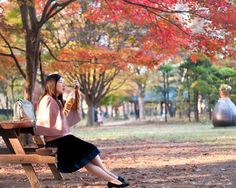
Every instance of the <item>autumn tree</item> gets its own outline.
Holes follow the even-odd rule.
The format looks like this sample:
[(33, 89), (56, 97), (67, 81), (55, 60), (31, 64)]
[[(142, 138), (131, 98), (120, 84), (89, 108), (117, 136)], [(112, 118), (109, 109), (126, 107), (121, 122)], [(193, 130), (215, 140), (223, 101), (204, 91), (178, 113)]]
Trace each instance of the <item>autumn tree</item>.
[[(53, 0), (44, 1), (24, 0), (19, 0), (16, 2), (8, 2), (8, 1), (1, 3), (1, 6), (5, 8), (3, 10), (1, 13), (1, 17), (6, 14), (8, 10), (5, 7), (9, 6), (9, 4), (13, 4), (19, 8), (21, 19), (25, 34), (25, 46), (26, 54), (25, 52), (26, 64), (26, 68), (24, 72), (20, 66), (18, 67), (22, 75), (25, 79), (25, 88), (24, 97), (27, 99), (32, 100), (32, 97), (35, 84), (38, 67), (39, 66), (40, 54), (41, 30), (45, 23), (59, 12), (61, 11), (71, 3), (76, 0), (71, 0), (58, 2)], [(12, 54), (11, 48), (8, 49)]]
[(78, 49), (73, 51), (69, 50), (64, 51), (61, 55), (67, 57), (69, 53), (74, 55), (73, 56), (83, 60), (84, 61), (92, 59), (94, 60), (85, 64), (73, 63), (56, 63), (55, 65), (59, 71), (64, 75), (70, 84), (75, 79), (79, 81), (83, 95), (88, 106), (87, 119), (87, 125), (94, 125), (94, 109), (99, 106), (100, 101), (109, 93), (118, 88), (124, 83), (124, 80), (120, 80), (116, 85), (113, 84), (114, 80), (122, 69), (122, 62), (119, 63), (120, 59), (119, 55), (115, 52), (109, 51), (102, 49), (101, 50), (95, 49), (86, 50), (84, 49)]
[[(224, 57), (230, 56), (234, 57), (234, 51), (229, 45), (234, 43), (234, 38), (236, 29), (235, 18), (234, 20), (236, 7), (234, 1), (217, 0), (203, 1), (192, 0), (188, 1), (147, 1), (125, 0), (111, 1), (101, 0), (97, 1), (90, 1), (90, 18), (97, 21), (104, 20), (114, 23), (118, 23), (121, 19), (124, 25), (126, 20), (144, 28), (145, 38), (142, 38), (144, 43), (140, 48), (151, 49), (156, 43), (162, 49), (171, 47), (176, 53), (179, 48), (187, 48), (190, 50), (204, 53), (213, 58), (217, 52), (223, 54)], [(74, 3), (76, 0), (45, 0), (41, 1), (31, 0), (17, 0), (17, 5), (21, 18), (25, 34), (26, 66), (25, 76), (26, 80), (25, 85), (25, 98), (30, 99), (32, 98), (33, 91), (40, 58), (41, 33), (46, 22), (52, 18), (60, 12), (64, 15), (71, 15), (76, 11), (80, 9), (80, 3), (85, 2), (81, 0)], [(10, 10), (5, 9), (5, 5), (10, 3), (4, 1), (0, 6), (2, 7), (1, 16)], [(198, 29), (193, 27), (195, 21), (200, 23)], [(65, 8), (68, 8), (66, 12)]]
[[(3, 82), (6, 86), (5, 89), (7, 89), (3, 92), (9, 100), (10, 108), (12, 107), (16, 93), (18, 93), (14, 90), (17, 83), (18, 84), (19, 84), (23, 82), (23, 78), (21, 73), (22, 73), (25, 66), (25, 59), (23, 55), (21, 54), (25, 52), (20, 46), (16, 47), (15, 44), (19, 42), (21, 42), (20, 35), (20, 31), (15, 30), (15, 31), (12, 30), (12, 26), (19, 24), (14, 22), (10, 24), (7, 24), (3, 23), (2, 28), (2, 29), (6, 31), (4, 36), (0, 32), (0, 38), (3, 40), (0, 40), (0, 56), (2, 56), (0, 60), (0, 77)], [(12, 20), (14, 15), (9, 15), (7, 19)], [(15, 38), (15, 40), (10, 40), (11, 37)], [(8, 42), (10, 41), (11, 43)]]
[[(71, 19), (61, 18), (61, 22), (55, 22), (49, 25), (47, 30), (54, 36), (51, 41), (47, 40), (50, 44), (50, 48), (55, 45), (57, 53), (60, 53), (60, 59), (63, 59), (65, 63), (55, 63), (55, 69), (60, 69), (67, 70), (65, 74), (67, 78), (70, 82), (75, 79), (79, 80), (85, 100), (88, 106), (87, 121), (87, 125), (93, 125), (94, 121), (94, 110), (99, 104), (102, 98), (114, 90), (119, 88), (123, 81), (120, 81), (115, 87), (112, 83), (124, 66), (122, 63), (117, 50), (114, 50), (115, 46), (111, 44), (117, 32), (115, 32), (115, 26), (109, 23), (103, 22), (95, 24), (87, 18), (83, 17), (82, 19), (75, 20)], [(58, 28), (61, 37), (58, 37), (57, 30), (53, 29), (56, 25), (61, 25), (65, 23), (65, 20), (70, 20), (71, 27), (62, 27)], [(85, 0), (81, 5), (81, 14), (85, 15), (88, 8), (88, 4)], [(87, 65), (82, 65), (84, 61)], [(69, 59), (78, 59), (72, 61)], [(74, 32), (79, 31), (81, 32)]]
[[(122, 23), (116, 24), (101, 20), (98, 22), (89, 16), (83, 16), (83, 18), (78, 20), (78, 22), (71, 20), (71, 27), (65, 30), (66, 26), (59, 30), (61, 36), (66, 36), (60, 38), (56, 36), (57, 31), (52, 30), (55, 24), (60, 25), (64, 23), (63, 20), (69, 20), (65, 18), (61, 18), (62, 22), (53, 22), (48, 29), (52, 35), (56, 35), (51, 39), (58, 39), (52, 43), (56, 46), (60, 46), (56, 48), (61, 50), (60, 55), (60, 59), (64, 59), (65, 61), (72, 58), (77, 59), (81, 66), (80, 59), (83, 62), (87, 61), (87, 68), (80, 69), (85, 66), (83, 65), (78, 68), (69, 65), (69, 63), (63, 65), (70, 72), (66, 74), (69, 78), (73, 77), (75, 80), (76, 76), (81, 81), (82, 91), (89, 107), (88, 114), (88, 124), (93, 124), (93, 114), (94, 108), (98, 105), (100, 100), (113, 90), (118, 88), (122, 84), (118, 83), (115, 88), (113, 83), (111, 87), (106, 87), (99, 85), (103, 87), (98, 88), (96, 83), (100, 83), (108, 82), (109, 78), (109, 86), (121, 70), (128, 66), (124, 64), (129, 61), (130, 55), (126, 54), (130, 52), (121, 51), (121, 47), (125, 44), (128, 45), (132, 45), (136, 42), (135, 37), (141, 36), (140, 31), (136, 31), (132, 39), (125, 33), (129, 31), (136, 26), (129, 24), (131, 28)], [(81, 15), (87, 15), (88, 7), (89, 3), (83, 2), (81, 8)], [(90, 87), (85, 84), (91, 82), (95, 82)], [(62, 44), (66, 44), (66, 40), (68, 45), (62, 47)], [(81, 32), (73, 32), (78, 30)], [(96, 46), (97, 50), (92, 46)], [(103, 77), (107, 77), (104, 81)]]

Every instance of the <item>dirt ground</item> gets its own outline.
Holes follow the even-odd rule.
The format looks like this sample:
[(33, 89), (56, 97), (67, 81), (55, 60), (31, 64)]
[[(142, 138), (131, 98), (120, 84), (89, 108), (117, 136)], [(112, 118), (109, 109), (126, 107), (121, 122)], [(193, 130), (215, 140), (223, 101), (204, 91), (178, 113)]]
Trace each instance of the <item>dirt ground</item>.
[[(216, 187), (221, 187), (236, 188), (236, 145), (209, 145), (198, 142), (163, 142), (151, 140), (123, 141), (115, 141), (107, 140), (105, 141), (95, 141), (94, 144), (98, 146), (101, 151), (101, 156), (108, 168), (116, 174), (124, 176), (130, 183), (132, 188), (155, 188), (164, 187), (168, 188), (175, 187), (183, 188), (188, 187), (207, 187), (211, 188)], [(72, 174), (63, 174), (64, 180), (58, 181), (54, 180), (48, 168), (43, 165), (35, 165), (36, 171), (45, 188), (101, 188), (106, 187), (106, 182), (103, 181), (90, 175), (83, 169)], [(30, 187), (29, 183), (20, 165), (8, 165), (4, 166), (0, 166), (0, 188), (15, 188)]]

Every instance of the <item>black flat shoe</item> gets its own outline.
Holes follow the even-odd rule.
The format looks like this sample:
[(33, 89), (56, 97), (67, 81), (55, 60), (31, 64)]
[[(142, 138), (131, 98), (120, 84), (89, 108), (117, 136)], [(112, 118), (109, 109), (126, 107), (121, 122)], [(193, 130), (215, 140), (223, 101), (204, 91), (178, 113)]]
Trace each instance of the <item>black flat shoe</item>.
[(129, 186), (129, 182), (121, 176), (118, 176), (118, 180), (127, 186)]
[(122, 184), (117, 185), (119, 184), (113, 184), (115, 183), (108, 182), (107, 186), (109, 187), (107, 188), (120, 187), (127, 187), (128, 185), (127, 184), (122, 182)]

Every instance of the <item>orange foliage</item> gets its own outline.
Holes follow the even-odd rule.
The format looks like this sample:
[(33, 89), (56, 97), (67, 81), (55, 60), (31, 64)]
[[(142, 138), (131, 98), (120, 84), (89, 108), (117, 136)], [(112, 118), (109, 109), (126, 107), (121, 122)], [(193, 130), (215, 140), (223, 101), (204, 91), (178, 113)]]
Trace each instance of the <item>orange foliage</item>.
[[(170, 56), (173, 56), (183, 49), (191, 51), (194, 53), (203, 53), (213, 59), (218, 53), (222, 54), (226, 57), (236, 58), (235, 51), (232, 47), (235, 42), (234, 40), (236, 32), (236, 7), (234, 1), (216, 0), (199, 1), (199, 0), (180, 1), (176, 0), (158, 0), (154, 1), (146, 0), (97, 0), (87, 4), (88, 6), (86, 11), (83, 15), (83, 18), (88, 20), (94, 24), (109, 23), (116, 25), (118, 29), (126, 24), (134, 26), (142, 31), (142, 35), (138, 36), (134, 36), (135, 43), (134, 47), (138, 48), (138, 50), (132, 50), (133, 45), (128, 44), (119, 52), (111, 51), (103, 48), (89, 49), (78, 49), (72, 50), (66, 49), (61, 52), (60, 58), (66, 60), (72, 60), (77, 59), (79, 64), (83, 61), (87, 61), (87, 65), (81, 65), (85, 71), (88, 68), (96, 66), (100, 71), (104, 70), (110, 66), (115, 65), (122, 69), (126, 67), (127, 63), (131, 63), (140, 64), (152, 67)], [(48, 8), (48, 13), (52, 6), (68, 2), (68, 6), (59, 13), (68, 16), (78, 12), (81, 8), (79, 2), (72, 0), (59, 0), (52, 3)], [(47, 0), (36, 0), (35, 3), (37, 10), (37, 14), (42, 16)], [(199, 31), (194, 31), (192, 24), (197, 18), (196, 26)], [(67, 63), (67, 68), (71, 68), (75, 63)], [(196, 58), (194, 54), (191, 59), (195, 62)], [(117, 38), (121, 37), (127, 33), (121, 33)], [(132, 36), (132, 31), (128, 34)], [(55, 13), (55, 9), (51, 14)]]
[[(62, 16), (63, 14), (67, 16), (70, 16), (75, 13), (80, 9), (80, 4), (78, 3), (71, 3), (69, 4), (67, 5), (69, 6), (66, 6), (64, 11), (61, 11)], [(49, 0), (36, 0), (35, 6), (36, 4), (37, 15), (41, 15), (45, 10), (45, 6), (48, 1)], [(56, 3), (61, 4), (71, 1), (71, 2), (75, 2), (72, 0), (60, 0), (58, 1), (54, 3), (53, 4), (52, 2), (48, 8), (48, 10), (50, 10), (55, 4)], [(55, 10), (51, 12), (51, 14), (55, 12), (57, 10)], [(45, 11), (48, 12), (49, 12), (49, 11)]]
[(198, 58), (196, 54), (192, 54), (190, 58), (193, 63), (197, 63)]
[(16, 67), (11, 58), (9, 57), (1, 57), (0, 64), (0, 80), (7, 81), (7, 77), (13, 74), (14, 76), (15, 71), (17, 71)]
[(119, 52), (104, 50), (106, 49), (86, 49), (78, 48), (80, 49), (72, 50), (68, 49), (62, 51), (60, 55), (60, 59), (68, 60), (71, 59), (78, 59), (78, 63), (74, 62), (63, 63), (57, 62), (56, 65), (57, 69), (62, 69), (73, 70), (74, 66), (80, 67), (80, 71), (85, 72), (95, 68), (101, 72), (106, 70), (115, 67), (121, 70), (121, 69), (126, 70), (129, 64), (135, 64), (140, 65), (147, 66), (151, 68), (159, 64), (163, 60), (169, 56), (163, 52), (162, 54), (160, 50), (152, 51), (147, 49), (145, 50), (142, 49), (126, 48), (121, 49)]
[[(66, 60), (67, 61), (72, 60), (69, 62), (56, 62), (53, 67), (55, 69), (61, 69), (70, 71), (76, 68), (79, 68), (80, 72), (86, 72), (90, 70), (91, 69), (96, 69), (101, 72), (105, 71), (105, 70), (114, 68), (115, 67), (119, 69), (124, 69), (125, 65), (125, 63), (120, 57), (119, 53), (118, 53), (114, 51), (109, 51), (105, 49), (87, 49), (79, 48), (74, 50), (68, 49), (62, 50), (60, 54), (60, 59)], [(77, 60), (77, 62), (74, 61)]]
[[(128, 23), (135, 24), (139, 27), (143, 27), (146, 33), (143, 40), (153, 41), (153, 43), (158, 43), (158, 47), (162, 49), (166, 49), (173, 55), (178, 52), (179, 49), (183, 48), (207, 54), (211, 58), (220, 53), (233, 57), (235, 56), (234, 50), (227, 48), (227, 50), (223, 47), (233, 45), (236, 32), (236, 7), (233, 1), (217, 0), (200, 1), (196, 0), (190, 0), (182, 4), (175, 0), (158, 1), (138, 0), (126, 0), (110, 1), (100, 0), (101, 6), (97, 6), (90, 8), (88, 13), (86, 14), (87, 18), (96, 23), (109, 22)], [(200, 22), (204, 23), (197, 33), (192, 29), (190, 24), (194, 18), (198, 18)], [(145, 44), (146, 48), (154, 47), (150, 42)], [(179, 9), (180, 13), (175, 12), (177, 6), (184, 7)], [(196, 22), (196, 28), (198, 26)]]

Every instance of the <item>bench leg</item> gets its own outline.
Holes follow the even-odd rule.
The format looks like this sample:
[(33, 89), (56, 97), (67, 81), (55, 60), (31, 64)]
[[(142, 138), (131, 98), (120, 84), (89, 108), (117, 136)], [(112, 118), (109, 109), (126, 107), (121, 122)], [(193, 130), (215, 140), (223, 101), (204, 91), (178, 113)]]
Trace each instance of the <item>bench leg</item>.
[[(54, 176), (54, 178), (58, 180), (62, 180), (63, 178), (59, 171), (58, 172), (57, 168), (55, 164), (48, 164), (49, 167)], [(44, 146), (44, 142), (40, 136), (36, 135), (34, 135), (34, 139), (36, 143), (38, 146), (38, 147), (42, 147)]]
[(63, 178), (61, 174), (58, 170), (55, 164), (48, 164), (49, 167), (53, 174), (55, 179), (60, 180), (64, 179)]
[[(24, 148), (23, 147), (15, 131), (14, 130), (12, 131), (9, 130), (9, 132), (5, 134), (8, 134), (8, 140), (5, 136), (3, 137), (6, 144), (8, 148), (9, 148), (14, 151), (15, 154), (25, 154)], [(30, 183), (32, 188), (41, 188), (43, 187), (41, 183), (40, 183), (38, 178), (33, 168), (32, 164), (21, 164)]]
[(27, 176), (32, 188), (43, 188), (43, 187), (38, 178), (31, 164), (22, 164), (23, 169), (25, 170), (26, 176)]

